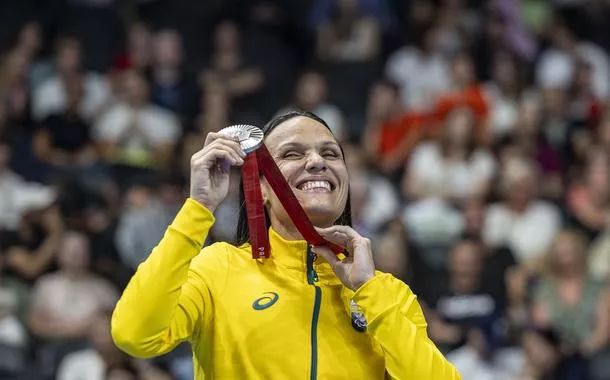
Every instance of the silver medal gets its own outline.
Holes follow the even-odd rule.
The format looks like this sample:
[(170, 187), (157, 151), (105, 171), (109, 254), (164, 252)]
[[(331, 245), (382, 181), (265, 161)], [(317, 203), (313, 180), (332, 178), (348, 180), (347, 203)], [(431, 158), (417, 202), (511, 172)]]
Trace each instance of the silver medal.
[(219, 131), (219, 133), (225, 136), (234, 137), (238, 138), (242, 149), (246, 154), (251, 152), (257, 149), (261, 146), (264, 136), (262, 130), (256, 126), (245, 124), (239, 124), (226, 127)]

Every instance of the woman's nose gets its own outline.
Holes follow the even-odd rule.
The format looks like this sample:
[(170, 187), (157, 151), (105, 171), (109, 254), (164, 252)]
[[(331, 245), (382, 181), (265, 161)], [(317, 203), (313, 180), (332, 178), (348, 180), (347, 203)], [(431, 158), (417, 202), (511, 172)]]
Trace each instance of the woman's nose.
[(322, 171), (327, 169), (326, 160), (320, 155), (316, 153), (312, 153), (308, 155), (306, 163), (306, 170), (309, 171)]

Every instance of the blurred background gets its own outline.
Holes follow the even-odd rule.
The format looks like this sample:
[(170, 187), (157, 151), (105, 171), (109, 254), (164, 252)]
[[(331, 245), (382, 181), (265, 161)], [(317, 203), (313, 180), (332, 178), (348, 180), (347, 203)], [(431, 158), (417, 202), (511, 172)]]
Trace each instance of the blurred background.
[[(537, 379), (610, 379), (610, 299), (608, 283), (610, 260), (610, 0), (2, 0), (0, 8), (0, 378), (58, 380), (193, 379), (188, 346), (156, 360), (130, 360), (113, 347), (109, 334), (109, 315), (123, 287), (160, 238), (187, 195), (190, 156), (201, 147), (207, 133), (238, 122), (262, 125), (276, 114), (293, 109), (312, 111), (326, 120), (345, 147), (350, 172), (355, 229), (373, 240), (376, 264), (411, 285), (425, 309), (431, 337), (468, 380)], [(233, 240), (237, 203), (238, 171), (230, 195), (219, 208), (211, 240)]]

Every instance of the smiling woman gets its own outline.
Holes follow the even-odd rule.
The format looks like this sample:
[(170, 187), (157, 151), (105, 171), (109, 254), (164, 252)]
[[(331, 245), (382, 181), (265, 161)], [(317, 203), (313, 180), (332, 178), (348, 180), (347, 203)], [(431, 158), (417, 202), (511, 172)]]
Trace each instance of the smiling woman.
[(237, 246), (222, 242), (201, 248), (214, 221), (213, 212), (227, 194), (229, 173), (218, 165), (219, 159), (238, 166), (243, 164), (245, 155), (237, 140), (217, 133), (210, 133), (202, 150), (191, 159), (191, 194), (158, 246), (138, 269), (117, 305), (112, 322), (112, 333), (116, 344), (129, 354), (140, 357), (152, 357), (169, 352), (181, 342), (190, 341), (194, 352), (196, 379), (296, 379), (421, 379), (452, 380), (461, 378), (454, 367), (446, 360), (427, 336), (427, 325), (417, 299), (408, 286), (391, 275), (375, 271), (370, 242), (350, 227), (349, 179), (342, 150), (324, 121), (310, 113), (294, 112), (272, 120), (264, 129), (265, 144), (302, 208), (322, 237), (345, 248), (345, 255), (337, 256), (324, 246), (314, 247), (303, 238), (266, 180), (260, 181), (269, 233), (270, 258), (253, 260), (245, 206), (240, 212)]

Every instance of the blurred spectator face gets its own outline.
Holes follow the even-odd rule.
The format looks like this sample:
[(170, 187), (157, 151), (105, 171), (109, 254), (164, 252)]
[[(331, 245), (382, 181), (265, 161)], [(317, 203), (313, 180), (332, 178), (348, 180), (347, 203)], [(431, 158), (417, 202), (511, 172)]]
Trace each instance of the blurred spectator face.
[(30, 54), (32, 54), (39, 50), (41, 46), (41, 31), (40, 24), (36, 22), (27, 22), (20, 31), (18, 38), (18, 43), (19, 47), (24, 49)]
[(398, 278), (405, 278), (408, 264), (408, 248), (406, 244), (406, 238), (398, 232), (391, 230), (387, 230), (379, 238), (378, 247), (375, 253), (375, 264), (376, 268), (384, 272), (390, 273), (394, 275)]
[(579, 90), (584, 91), (591, 92), (592, 88), (593, 68), (589, 63), (582, 61), (577, 64), (575, 73), (574, 74), (574, 86)]
[(392, 115), (396, 109), (400, 108), (400, 99), (397, 89), (385, 83), (377, 83), (372, 88), (369, 101), (369, 113), (381, 118), (386, 118)]
[(527, 331), (523, 334), (522, 341), (522, 345), (529, 363), (533, 366), (538, 373), (545, 374), (552, 372), (559, 360), (559, 352), (554, 346), (541, 337), (537, 332)]
[(604, 116), (599, 125), (597, 134), (599, 143), (606, 147), (606, 148), (610, 148), (610, 112), (607, 112)]
[(2, 142), (0, 142), (0, 171), (1, 171), (7, 168), (10, 161), (11, 155), (10, 147), (6, 143)]
[(302, 75), (298, 83), (296, 91), (297, 105), (305, 110), (313, 110), (318, 106), (323, 103), (326, 97), (326, 82), (323, 76), (317, 73), (311, 72)]
[(529, 136), (533, 137), (538, 133), (541, 121), (541, 109), (536, 102), (532, 101), (525, 100), (520, 104), (519, 111), (517, 121), (517, 132), (524, 136)]
[(591, 192), (598, 198), (606, 199), (610, 192), (610, 174), (609, 172), (610, 168), (608, 162), (608, 156), (605, 151), (597, 150), (592, 153), (588, 163), (586, 175), (586, 183)]
[(584, 269), (586, 243), (585, 242), (585, 238), (575, 231), (564, 231), (557, 236), (552, 247), (550, 259), (552, 267), (560, 271), (564, 271), (566, 269)]
[(567, 106), (567, 95), (565, 90), (557, 87), (558, 88), (547, 88), (543, 90), (543, 105), (545, 114), (551, 117), (561, 117), (565, 114)]
[(454, 83), (460, 86), (466, 86), (471, 84), (474, 80), (474, 67), (471, 58), (466, 54), (460, 54), (454, 58), (452, 65), (452, 71)]
[(514, 62), (511, 58), (509, 54), (504, 53), (496, 56), (494, 60), (492, 76), (495, 83), (502, 87), (511, 87), (516, 84), (517, 74), (517, 70)]
[(521, 158), (507, 162), (505, 166), (502, 179), (505, 196), (509, 204), (515, 209), (525, 209), (529, 203), (535, 196), (536, 184), (536, 175), (534, 169), (529, 162), (524, 162)]
[(143, 76), (134, 70), (128, 70), (123, 75), (123, 85), (125, 97), (126, 101), (133, 106), (137, 107), (146, 104), (148, 101), (149, 91), (147, 83)]
[(8, 56), (5, 62), (4, 72), (3, 75), (7, 77), (6, 80), (13, 82), (22, 80), (26, 78), (29, 69), (30, 63), (29, 58), (27, 54), (24, 50), (14, 49)]
[(181, 37), (175, 30), (165, 30), (157, 33), (154, 38), (153, 43), (153, 55), (155, 64), (163, 66), (177, 66), (181, 64), (183, 59), (183, 53)]
[(484, 204), (481, 200), (474, 198), (467, 200), (464, 210), (465, 228), (466, 232), (475, 236), (479, 236), (482, 230), (484, 222)]
[(479, 245), (470, 241), (463, 241), (457, 243), (457, 244), (450, 253), (449, 262), (449, 271), (453, 277), (466, 277), (471, 278), (478, 277), (482, 269), (483, 264), (482, 259), (481, 249)]
[(239, 43), (239, 32), (236, 24), (229, 21), (225, 21), (220, 24), (217, 27), (214, 34), (214, 43), (216, 50), (237, 50)]
[(341, 16), (348, 17), (352, 17), (358, 14), (359, 8), (358, 0), (338, 0), (338, 10)]
[(72, 110), (76, 110), (81, 103), (84, 94), (83, 81), (82, 75), (78, 73), (74, 73), (66, 77), (64, 81), (66, 90), (67, 100), (67, 105), (68, 109)]
[(576, 41), (574, 35), (569, 29), (562, 25), (556, 24), (551, 30), (552, 41), (554, 45), (558, 48), (562, 50), (568, 51), (572, 49)]
[(440, 31), (438, 27), (435, 26), (428, 29), (423, 37), (423, 43), (421, 49), (427, 53), (431, 54), (432, 53), (437, 52), (441, 41), (440, 35)]
[(447, 119), (445, 132), (447, 141), (451, 144), (457, 146), (465, 146), (472, 139), (474, 118), (472, 112), (467, 108), (459, 108), (451, 112)]
[(417, 25), (423, 25), (428, 24), (434, 19), (435, 13), (435, 8), (433, 2), (428, 0), (416, 0), (411, 2), (409, 13), (410, 17), (410, 24)]
[(491, 42), (500, 43), (504, 40), (506, 31), (505, 21), (502, 17), (496, 14), (492, 14), (487, 17), (485, 26), (485, 30), (487, 37)]
[(58, 70), (59, 72), (64, 74), (76, 71), (80, 68), (81, 58), (81, 48), (80, 44), (76, 39), (70, 38), (65, 38), (59, 42), (59, 45), (56, 58)]
[(130, 62), (137, 68), (143, 68), (149, 63), (150, 57), (151, 36), (149, 29), (143, 24), (137, 23), (132, 25), (129, 31), (128, 40), (128, 48), (130, 59), (134, 62)]
[(89, 242), (85, 235), (75, 232), (67, 232), (64, 237), (58, 253), (58, 264), (62, 270), (68, 273), (82, 273), (88, 268), (90, 259)]

